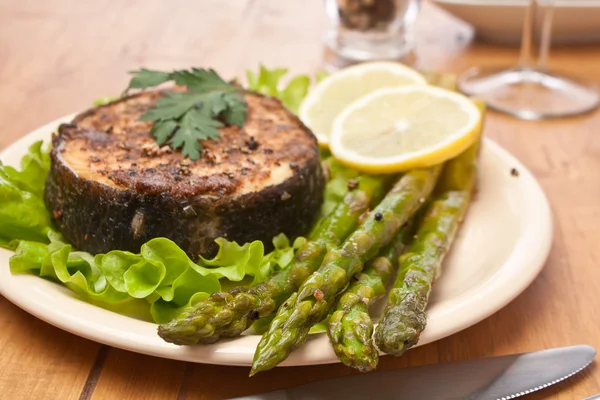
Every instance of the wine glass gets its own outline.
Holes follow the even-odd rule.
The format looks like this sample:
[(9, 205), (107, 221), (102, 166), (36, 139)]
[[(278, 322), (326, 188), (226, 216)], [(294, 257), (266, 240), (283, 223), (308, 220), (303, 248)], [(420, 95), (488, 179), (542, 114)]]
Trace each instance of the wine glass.
[[(551, 38), (551, 29), (555, 0), (547, 0), (543, 3), (539, 0), (531, 0), (526, 10), (520, 54), (520, 60), (517, 66), (509, 69), (484, 69), (475, 67), (464, 72), (458, 79), (458, 86), (462, 92), (483, 99), (491, 108), (520, 118), (529, 120), (578, 115), (595, 109), (600, 103), (600, 93), (596, 85), (570, 76), (549, 71), (547, 67)], [(542, 16), (540, 34), (536, 36), (536, 16)]]

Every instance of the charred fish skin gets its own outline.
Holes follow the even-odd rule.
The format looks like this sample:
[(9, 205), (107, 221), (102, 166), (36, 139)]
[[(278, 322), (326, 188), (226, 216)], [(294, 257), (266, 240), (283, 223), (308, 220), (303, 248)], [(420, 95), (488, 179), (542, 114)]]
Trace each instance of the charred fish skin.
[(150, 133), (151, 124), (137, 119), (161, 96), (160, 92), (143, 92), (88, 111), (76, 117), (71, 124), (62, 124), (53, 139), (51, 166), (46, 185), (45, 201), (54, 221), (67, 240), (79, 249), (93, 253), (101, 253), (116, 249), (137, 252), (142, 244), (155, 237), (165, 237), (174, 241), (193, 259), (214, 255), (218, 248), (213, 239), (223, 237), (241, 244), (255, 240), (264, 241), (268, 252), (272, 237), (280, 233), (293, 237), (307, 233), (316, 217), (322, 200), (325, 181), (316, 140), (310, 131), (276, 99), (253, 94), (246, 95), (249, 112), (244, 128), (226, 127), (221, 130), (221, 139), (217, 141), (203, 141), (203, 157), (193, 162), (182, 158), (180, 153), (167, 148), (159, 148)]

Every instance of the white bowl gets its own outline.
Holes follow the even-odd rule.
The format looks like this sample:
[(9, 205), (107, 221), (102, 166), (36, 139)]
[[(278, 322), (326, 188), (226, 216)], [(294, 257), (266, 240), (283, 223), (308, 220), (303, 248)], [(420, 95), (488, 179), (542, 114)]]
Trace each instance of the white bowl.
[[(528, 0), (433, 0), (436, 5), (468, 23), (474, 26), (478, 38), (490, 42), (518, 44), (521, 38), (526, 6), (530, 4)], [(564, 0), (556, 2), (553, 23), (553, 43), (580, 43), (600, 41), (600, 0)], [(537, 30), (541, 25), (541, 17), (536, 20)]]

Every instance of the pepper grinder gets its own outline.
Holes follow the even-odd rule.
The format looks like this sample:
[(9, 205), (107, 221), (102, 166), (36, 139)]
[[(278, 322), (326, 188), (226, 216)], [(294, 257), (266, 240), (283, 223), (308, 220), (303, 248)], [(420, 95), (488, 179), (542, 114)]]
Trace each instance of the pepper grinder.
[(329, 69), (335, 69), (361, 62), (379, 60), (389, 60), (400, 61), (410, 64), (414, 62), (413, 47), (412, 26), (419, 10), (419, 0), (325, 0), (326, 11), (332, 23), (324, 38), (325, 46), (325, 61)]

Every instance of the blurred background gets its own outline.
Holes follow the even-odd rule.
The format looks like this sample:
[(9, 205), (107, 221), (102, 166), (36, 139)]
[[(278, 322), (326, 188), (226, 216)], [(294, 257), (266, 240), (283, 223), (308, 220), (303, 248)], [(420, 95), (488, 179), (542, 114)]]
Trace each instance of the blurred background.
[[(255, 68), (260, 62), (271, 67), (286, 66), (293, 72), (307, 72), (322, 67), (323, 48), (320, 44), (331, 23), (325, 12), (323, 0), (180, 0), (167, 2), (160, 0), (130, 0), (119, 4), (103, 1), (51, 0), (42, 2), (34, 0), (0, 0), (0, 119), (20, 118), (13, 126), (23, 133), (48, 121), (83, 108), (99, 97), (119, 94), (129, 78), (125, 72), (143, 66), (157, 69), (186, 68), (190, 66), (211, 66), (227, 77), (242, 75), (245, 68)], [(414, 29), (416, 44), (417, 67), (458, 73), (473, 65), (498, 65), (500, 59), (507, 65), (516, 62), (518, 55), (518, 39), (524, 13), (524, 4), (498, 8), (473, 7), (474, 1), (464, 3), (442, 0), (440, 5), (465, 17), (480, 15), (509, 15), (508, 20), (514, 27), (510, 33), (484, 33), (482, 39), (510, 42), (509, 46), (496, 44), (474, 44), (479, 51), (472, 52), (473, 28), (429, 1), (423, 2)], [(588, 45), (569, 45), (569, 54), (563, 56), (559, 43), (551, 61), (568, 70), (572, 64), (581, 78), (599, 79), (596, 71), (599, 63), (597, 52), (591, 57), (586, 51)], [(488, 19), (487, 25), (498, 26), (498, 19)], [(8, 144), (0, 135), (0, 148)], [(48, 98), (57, 99), (50, 104)], [(499, 25), (506, 30), (508, 25)]]

